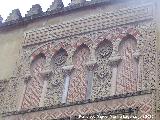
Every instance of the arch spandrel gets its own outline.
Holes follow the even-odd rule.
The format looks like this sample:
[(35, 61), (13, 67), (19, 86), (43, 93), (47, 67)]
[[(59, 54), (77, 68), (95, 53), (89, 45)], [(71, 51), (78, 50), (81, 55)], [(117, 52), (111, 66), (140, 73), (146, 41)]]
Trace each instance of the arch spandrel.
[(41, 99), (41, 96), (43, 88), (44, 80), (42, 75), (41, 74), (42, 70), (43, 71), (45, 63), (45, 55), (41, 53), (40, 54), (35, 57), (35, 58), (31, 63), (30, 67), (30, 71), (32, 76), (31, 80), (27, 82), (26, 88), (24, 94), (24, 96), (22, 102), (21, 109), (28, 109), (36, 107), (39, 107)]
[(117, 71), (116, 90), (116, 94), (119, 94), (129, 92), (134, 92), (138, 90), (138, 63), (135, 58), (134, 55), (137, 49), (137, 43), (136, 39), (132, 36), (128, 35), (130, 36), (123, 37), (125, 38), (120, 42), (119, 47), (119, 54), (121, 57), (121, 61), (118, 66)]
[(67, 60), (68, 54), (66, 50), (62, 48), (60, 48), (60, 49), (56, 51), (52, 57), (51, 61), (50, 62), (50, 63), (52, 74), (50, 77), (50, 79), (48, 81), (48, 89), (46, 94), (45, 103), (46, 106), (51, 105), (55, 105), (61, 102), (63, 93), (64, 86), (65, 80), (64, 78), (65, 76), (63, 72), (62, 67), (65, 66)]
[(74, 70), (71, 75), (70, 80), (69, 87), (68, 91), (67, 102), (72, 102), (84, 100), (86, 99), (87, 91), (87, 79), (86, 81), (87, 72), (86, 65), (85, 65), (90, 58), (90, 51), (87, 45), (83, 44), (81, 44), (76, 50), (73, 56), (73, 60)]
[(98, 45), (95, 51), (95, 55), (97, 64), (97, 66), (94, 70), (93, 77), (93, 81), (92, 94), (92, 98), (96, 98), (105, 97), (110, 95), (111, 84), (111, 80), (112, 74), (111, 67), (109, 65), (109, 59), (113, 51), (113, 46), (111, 42), (111, 41), (104, 39), (106, 40), (101, 41)]

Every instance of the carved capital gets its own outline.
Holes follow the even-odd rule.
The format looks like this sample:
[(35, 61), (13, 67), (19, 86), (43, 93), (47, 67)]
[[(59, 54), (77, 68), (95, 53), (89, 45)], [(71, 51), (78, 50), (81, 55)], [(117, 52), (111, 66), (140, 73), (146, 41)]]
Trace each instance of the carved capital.
[(45, 80), (49, 78), (51, 76), (52, 72), (49, 68), (48, 70), (43, 70), (41, 73), (41, 74), (44, 78)]
[(133, 53), (133, 57), (138, 61), (139, 61), (139, 58), (141, 55), (139, 51), (137, 51)]
[(31, 80), (32, 77), (31, 74), (26, 74), (24, 78), (24, 82), (27, 83)]
[(117, 66), (122, 60), (121, 56), (117, 55), (118, 56), (110, 57), (109, 60), (109, 64), (112, 66)]
[(62, 69), (64, 73), (70, 75), (74, 69), (74, 65), (69, 65), (67, 66), (63, 66)]
[(87, 70), (88, 69), (90, 71), (91, 71), (95, 68), (97, 64), (96, 60), (93, 60), (86, 63)]

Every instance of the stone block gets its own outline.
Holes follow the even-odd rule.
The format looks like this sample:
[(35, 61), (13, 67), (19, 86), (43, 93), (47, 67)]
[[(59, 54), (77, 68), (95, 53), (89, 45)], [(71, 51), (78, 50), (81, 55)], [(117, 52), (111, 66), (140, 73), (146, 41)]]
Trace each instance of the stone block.
[(26, 16), (30, 16), (42, 13), (43, 12), (41, 6), (38, 4), (32, 5), (32, 9), (31, 7), (30, 9), (25, 16), (28, 17)]
[(49, 7), (47, 11), (51, 11), (59, 9), (62, 9), (64, 6), (62, 0), (53, 0), (55, 1), (51, 3), (53, 4), (50, 6), (50, 9)]
[(22, 17), (19, 9), (15, 9), (11, 11), (13, 12), (11, 13), (10, 13), (6, 20), (8, 22), (9, 21), (18, 20), (22, 19)]
[(77, 4), (84, 3), (87, 1), (85, 0), (71, 0), (71, 5)]

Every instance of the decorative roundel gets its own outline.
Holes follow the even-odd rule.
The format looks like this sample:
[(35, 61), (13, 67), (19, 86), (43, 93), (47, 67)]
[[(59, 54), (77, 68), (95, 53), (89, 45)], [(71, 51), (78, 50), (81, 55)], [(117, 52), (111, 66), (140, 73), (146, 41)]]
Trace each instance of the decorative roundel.
[(111, 72), (108, 68), (104, 67), (99, 67), (96, 73), (98, 78), (102, 79), (107, 78), (111, 76)]
[(96, 51), (97, 55), (97, 57), (100, 56), (98, 57), (103, 58), (110, 57), (111, 54), (113, 49), (112, 43), (110, 41), (106, 41), (106, 40), (102, 42), (98, 45), (97, 51), (96, 49), (97, 53)]
[(113, 49), (109, 46), (105, 46), (107, 45), (100, 47), (98, 51), (100, 56), (104, 58), (105, 57), (109, 56), (111, 54), (112, 50)]
[(64, 50), (59, 51), (56, 55), (55, 55), (53, 59), (54, 59), (53, 62), (53, 64), (57, 65), (58, 66), (59, 66), (65, 63), (67, 59), (67, 52)]

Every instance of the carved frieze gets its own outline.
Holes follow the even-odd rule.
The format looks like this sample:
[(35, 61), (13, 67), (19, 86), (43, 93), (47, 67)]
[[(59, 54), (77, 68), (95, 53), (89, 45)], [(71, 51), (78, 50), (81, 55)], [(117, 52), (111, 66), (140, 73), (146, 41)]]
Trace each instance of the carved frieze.
[(55, 25), (51, 25), (51, 26), (33, 30), (31, 31), (25, 32), (25, 40), (23, 44), (24, 46), (32, 44), (39, 43), (52, 40), (56, 40), (62, 38), (71, 36), (76, 35), (81, 33), (85, 33), (97, 30), (105, 29), (111, 27), (118, 26), (116, 25), (121, 25), (144, 20), (151, 19), (153, 18), (153, 5), (151, 4), (147, 4), (149, 5), (146, 5), (135, 7), (121, 9), (117, 11), (111, 12), (105, 12), (101, 14), (91, 16), (84, 18), (77, 19), (72, 21), (65, 22)]

